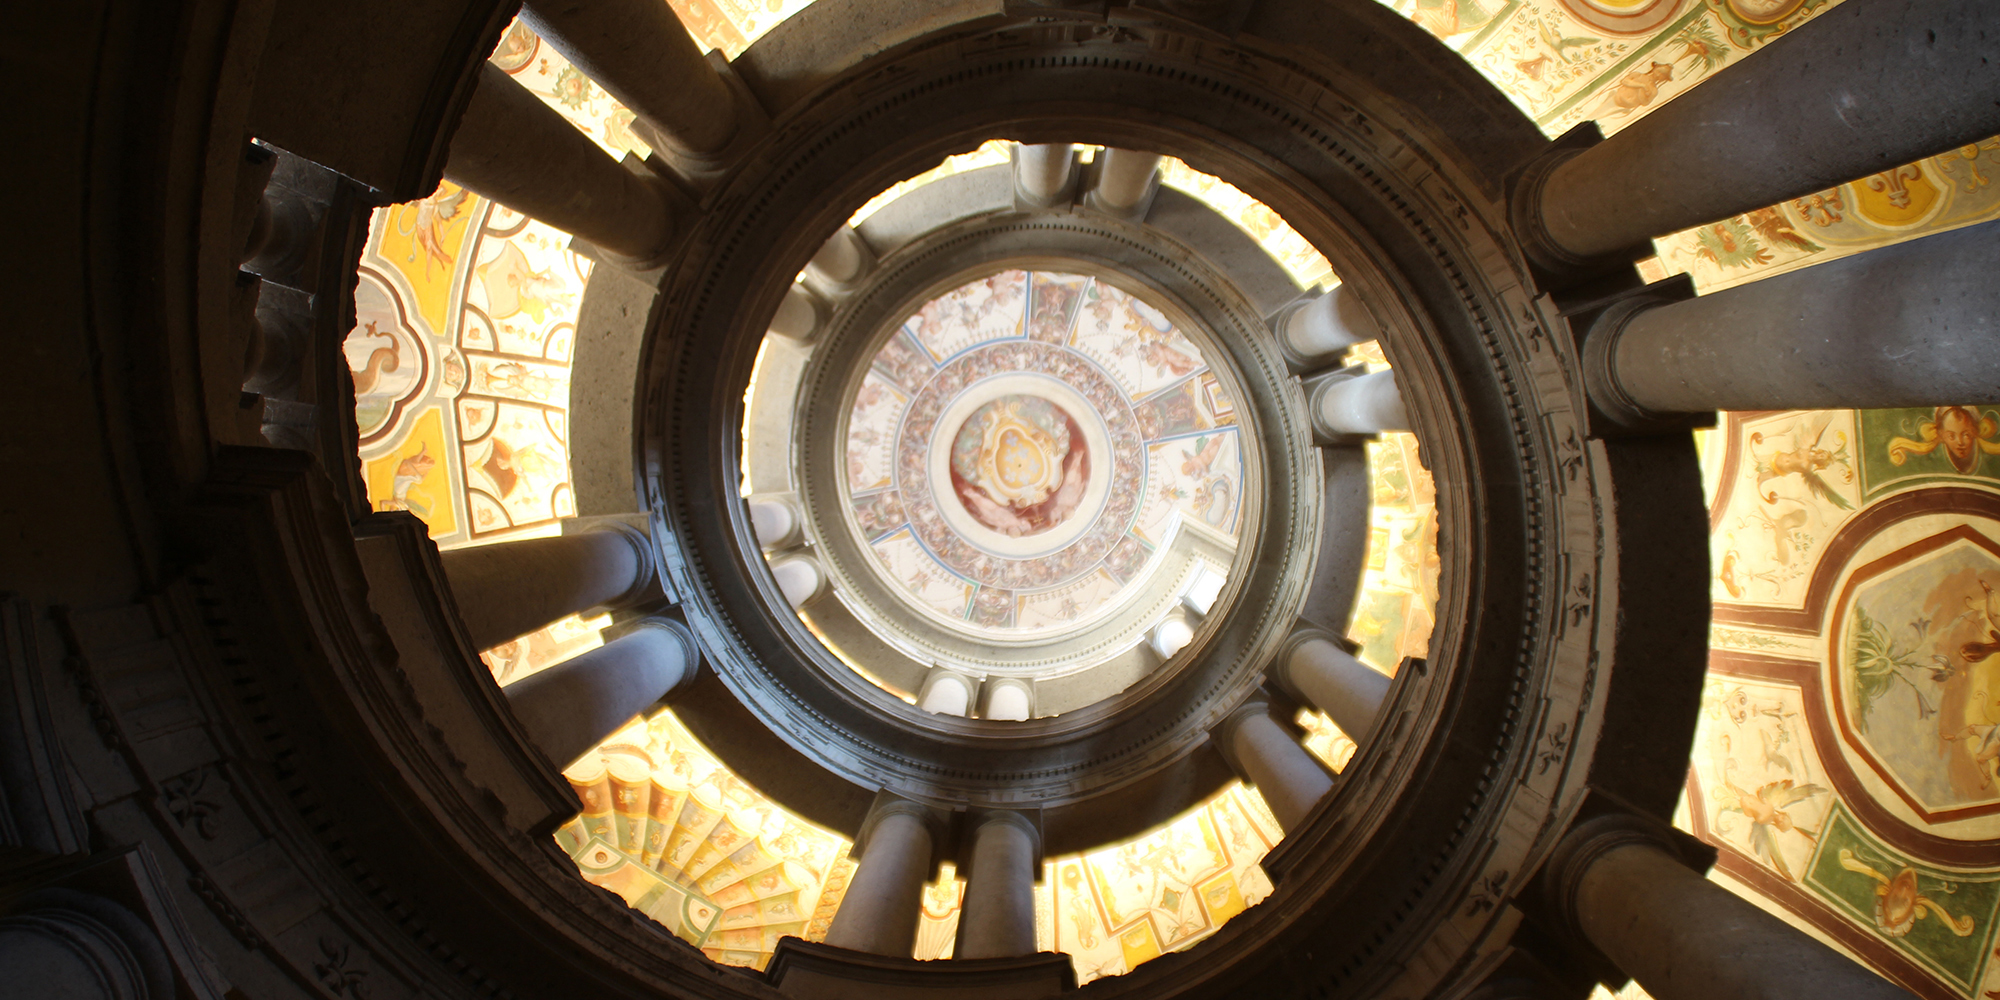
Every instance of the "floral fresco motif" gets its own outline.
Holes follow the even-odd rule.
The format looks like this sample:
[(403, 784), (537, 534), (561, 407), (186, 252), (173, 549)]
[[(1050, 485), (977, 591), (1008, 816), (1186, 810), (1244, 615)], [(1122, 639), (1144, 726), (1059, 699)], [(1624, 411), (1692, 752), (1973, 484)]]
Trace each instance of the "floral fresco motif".
[(1829, 663), (1829, 679), (1844, 735), (1911, 806), (1929, 818), (2000, 810), (2000, 773), (2000, 637), (2000, 544), (1968, 525), (1914, 543), (1856, 571), (1834, 621), (1834, 654)]
[(764, 968), (781, 937), (807, 935), (808, 924), (835, 885), (829, 877), (851, 843), (782, 810), (723, 767), (666, 712), (624, 727), (564, 772), (584, 809), (555, 835), (586, 879), (614, 892), (719, 963)]

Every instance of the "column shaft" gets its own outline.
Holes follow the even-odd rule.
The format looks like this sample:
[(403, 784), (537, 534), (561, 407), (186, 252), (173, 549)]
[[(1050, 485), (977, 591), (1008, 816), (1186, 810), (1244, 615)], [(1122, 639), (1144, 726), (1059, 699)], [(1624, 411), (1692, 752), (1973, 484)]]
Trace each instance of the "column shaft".
[(1389, 431), (1407, 431), (1411, 426), (1392, 371), (1384, 370), (1352, 377), (1329, 378), (1316, 384), (1311, 398), (1312, 414), (1316, 429), (1327, 435), (1371, 435)]
[(1908, 1000), (1909, 994), (1754, 905), (1706, 879), (1653, 843), (1629, 842), (1609, 849), (1589, 863), (1578, 880), (1575, 896), (1576, 921), (1593, 945), (1658, 1000), (1761, 1000), (1776, 997), (1840, 997), (1844, 1000)]
[(619, 255), (641, 260), (664, 250), (671, 234), (671, 215), (663, 186), (641, 177), (611, 158), (567, 121), (503, 71), (489, 63), (482, 67), (480, 80), (451, 143), (446, 176), (467, 189)]
[(654, 618), (611, 642), (506, 686), (503, 691), (535, 744), (558, 766), (566, 767), (634, 717), (681, 685), (692, 675), (700, 657), (693, 638), (682, 625)]
[(909, 958), (914, 948), (920, 913), (922, 887), (929, 869), (933, 845), (929, 825), (913, 803), (894, 803), (900, 807), (872, 818), (866, 831), (862, 856), (825, 937), (826, 944), (876, 954)]
[(538, 0), (522, 8), (522, 21), (618, 101), (633, 112), (641, 123), (682, 151), (697, 154), (718, 152), (730, 141), (737, 129), (736, 109), (727, 85), (709, 64), (670, 6), (660, 0)]
[(1244, 777), (1257, 788), (1282, 828), (1287, 831), (1293, 829), (1332, 787), (1332, 780), (1318, 762), (1266, 713), (1262, 705), (1240, 711), (1227, 725), (1226, 738), (1231, 752)]
[(975, 828), (954, 957), (967, 959), (1013, 957), (1036, 952), (1034, 889), (1037, 839), (1033, 824), (1016, 814), (993, 814)]
[(1062, 199), (1065, 189), (1069, 186), (1074, 147), (1071, 143), (1022, 145), (1018, 149), (1015, 174), (1017, 188), (1027, 199), (1040, 206), (1049, 206)]
[[(1578, 258), (1611, 253), (1658, 236), (1779, 203), (2000, 134), (2000, 61), (1992, 58), (2000, 30), (2000, 7), (1989, 0), (1884, 0), (1844, 5), (1818, 15), (1761, 50), (1650, 110), (1643, 119), (1551, 170), (1540, 193), (1539, 221), (1556, 247)], [(1666, 85), (1678, 70), (1665, 62), (1636, 68), (1648, 88)], [(1608, 106), (1598, 111), (1614, 120), (1628, 111)]]
[(1869, 408), (2000, 402), (2000, 290), (1992, 269), (2000, 253), (2000, 222), (1991, 222), (1883, 248), (1701, 297), (1643, 309), (1618, 324), (1611, 315), (1586, 340), (1586, 369), (1593, 396), (1606, 409), (1658, 414), (1726, 410)]
[(440, 554), (461, 614), (476, 648), (487, 649), (547, 625), (567, 615), (635, 598), (651, 582), (654, 570), (644, 533), (621, 528), (455, 549)]
[(1362, 743), (1372, 729), (1389, 687), (1390, 678), (1374, 670), (1328, 640), (1315, 638), (1301, 643), (1291, 651), (1286, 663), (1287, 677), (1291, 686), (1325, 714), (1352, 740)]
[(1326, 356), (1379, 336), (1379, 327), (1353, 287), (1342, 284), (1284, 314), (1279, 332), (1287, 346), (1300, 357), (1310, 359)]
[(1097, 182), (1095, 192), (1099, 205), (1114, 213), (1125, 212), (1137, 206), (1145, 196), (1161, 158), (1159, 154), (1106, 147), (1099, 156)]

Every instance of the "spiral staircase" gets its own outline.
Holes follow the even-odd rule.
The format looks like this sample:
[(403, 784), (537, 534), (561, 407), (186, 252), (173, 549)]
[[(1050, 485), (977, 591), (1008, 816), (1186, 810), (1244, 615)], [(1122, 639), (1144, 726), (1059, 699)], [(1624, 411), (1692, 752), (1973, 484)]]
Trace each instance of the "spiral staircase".
[[(1634, 274), (1645, 241), (2000, 132), (1994, 61), (1995, 12), (1969, 0), (1849, 0), (1609, 140), (1587, 125), (1551, 143), (1468, 65), (1395, 13), (1361, 0), (820, 0), (728, 60), (702, 54), (657, 0), (511, 4), (440, 0), (380, 8), (279, 2), (68, 5), (19, 13), (25, 59), (52, 94), (25, 114), (46, 155), (21, 164), (25, 385), (6, 402), (26, 472), (10, 491), (4, 754), (7, 915), (0, 923), (1, 988), (80, 997), (1234, 996), (1573, 997), (1633, 978), (1656, 996), (1901, 995), (1897, 987), (1698, 876), (1713, 854), (1672, 826), (1707, 648), (1706, 517), (1689, 429), (1726, 409), (2000, 400), (1992, 351), (1921, 367), (1886, 363), (1930, 344), (1991, 343), (1993, 223), (1706, 296)], [(845, 459), (863, 384), (912, 314), (958, 288), (1029, 270), (1114, 289), (1160, 357), (1213, 377), (1182, 425), (1240, 440), (1230, 530), (1216, 528), (1212, 491), (1107, 576), (1102, 609), (1011, 632), (1052, 576), (993, 571), (1011, 617), (927, 611), (887, 573), (876, 527), (924, 531), (920, 472), (951, 481), (951, 422), (898, 455), (902, 521), (861, 522)], [(371, 208), (428, 197), (443, 179), (565, 232), (596, 267), (578, 315), (570, 437), (577, 513), (555, 536), (440, 552), (410, 513), (376, 509), (356, 458), (355, 377), (342, 356)], [(1283, 839), (1258, 861), (1273, 889), (1192, 945), (1081, 985), (1067, 956), (1039, 951), (1033, 885), (1044, 863), (1153, 831), (1222, 795), (1258, 797)], [(1426, 655), (1377, 672), (1343, 638), (1368, 550), (1366, 440), (1410, 431), (1437, 486), (1438, 624)], [(1061, 360), (1082, 334), (1035, 344), (1033, 299), (979, 378), (1043, 379), (1107, 475), (1173, 437), (1162, 408), (1149, 431), (1098, 369)], [(515, 16), (625, 105), (651, 156), (614, 160), (488, 59)], [(1334, 290), (1307, 289), (1225, 217), (1159, 181), (1162, 156), (1221, 179), (1279, 214), (1340, 276)], [(609, 642), (502, 685), (479, 654), (577, 612), (610, 612)], [(965, 880), (951, 959), (913, 960), (926, 886), (947, 863)], [(1116, 486), (1071, 510), (1098, 566), (1133, 530)], [(856, 222), (861, 207), (945, 157), (1000, 140), (1011, 161), (902, 189)], [(957, 531), (1023, 568), (1046, 553), (983, 535), (972, 500)], [(1337, 771), (1301, 745), (1300, 710), (1323, 745), (1332, 726), (1355, 746)], [(1891, 301), (1869, 289), (1890, 272), (1938, 293)], [(1032, 407), (1011, 425), (1030, 439), (1065, 427)], [(933, 356), (938, 385), (972, 349)]]

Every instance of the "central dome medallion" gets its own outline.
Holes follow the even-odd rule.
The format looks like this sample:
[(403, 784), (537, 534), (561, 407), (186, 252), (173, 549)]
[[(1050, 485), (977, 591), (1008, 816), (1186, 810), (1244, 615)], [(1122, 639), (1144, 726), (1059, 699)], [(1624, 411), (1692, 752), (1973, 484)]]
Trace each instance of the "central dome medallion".
[[(875, 570), (906, 604), (955, 630), (999, 638), (1041, 637), (1101, 622), (1156, 589), (1185, 581), (1189, 542), (1208, 554), (1233, 552), (1240, 513), (1243, 465), (1235, 407), (1203, 353), (1162, 309), (1117, 287), (1085, 275), (1008, 270), (963, 285), (924, 303), (897, 326), (874, 355), (852, 405), (845, 433), (847, 521), (875, 557)], [(1211, 568), (1217, 580), (1229, 569), (1226, 561)]]

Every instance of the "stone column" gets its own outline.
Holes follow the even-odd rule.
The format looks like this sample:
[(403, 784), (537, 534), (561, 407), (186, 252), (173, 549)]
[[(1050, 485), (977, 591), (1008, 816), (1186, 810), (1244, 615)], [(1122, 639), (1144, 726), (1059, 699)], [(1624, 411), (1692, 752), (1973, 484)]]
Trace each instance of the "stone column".
[(1309, 635), (1296, 641), (1280, 660), (1285, 684), (1326, 715), (1352, 740), (1361, 744), (1372, 729), (1388, 691), (1391, 679), (1367, 666), (1329, 639)]
[(103, 897), (69, 889), (44, 889), (12, 902), (13, 914), (0, 919), (0, 983), (12, 983), (11, 987), (0, 986), (0, 993), (50, 1000), (171, 1000), (176, 995), (172, 968), (156, 933), (128, 909)]
[(1150, 190), (1153, 177), (1161, 159), (1160, 154), (1105, 147), (1099, 155), (1096, 185), (1092, 193), (1093, 206), (1111, 215), (1128, 215), (1138, 208)]
[(809, 263), (807, 271), (827, 286), (843, 288), (860, 278), (873, 263), (872, 255), (857, 233), (852, 228), (842, 227), (830, 237)]
[(769, 566), (780, 591), (793, 609), (799, 609), (826, 593), (829, 588), (827, 576), (815, 557), (803, 553), (788, 555), (772, 559)]
[(1407, 431), (1411, 427), (1392, 370), (1362, 374), (1337, 373), (1311, 382), (1309, 404), (1315, 431), (1322, 440), (1334, 440), (1351, 435), (1373, 435), (1388, 431)]
[(682, 685), (696, 670), (701, 654), (692, 634), (678, 622), (657, 618), (646, 620), (621, 637), (502, 688), (533, 742), (559, 767), (566, 767), (643, 711)]
[(825, 944), (876, 954), (907, 958), (912, 955), (918, 927), (923, 883), (932, 869), (935, 816), (919, 803), (886, 796), (878, 799), (855, 842), (860, 859), (826, 935)]
[(802, 286), (795, 283), (789, 287), (768, 328), (769, 332), (800, 343), (810, 342), (816, 335), (822, 320), (819, 307), (811, 293)]
[(1633, 423), (1667, 413), (1725, 410), (1867, 408), (2000, 403), (2000, 281), (1995, 281), (1994, 262), (2000, 259), (2000, 222), (1988, 222), (1887, 247), (1684, 301), (1634, 300), (1612, 308), (1593, 324), (1585, 342), (1585, 378), (1594, 403), (1616, 418)]
[(1332, 778), (1316, 759), (1269, 715), (1267, 703), (1255, 699), (1233, 713), (1217, 731), (1224, 752), (1244, 780), (1257, 788), (1283, 829), (1292, 830), (1332, 787)]
[(796, 545), (802, 540), (802, 519), (795, 505), (788, 500), (771, 497), (752, 498), (747, 505), (752, 528), (759, 546), (767, 550), (780, 550)]
[(1018, 145), (1014, 166), (1016, 190), (1024, 200), (1036, 206), (1046, 208), (1067, 200), (1073, 180), (1074, 145), (1069, 143)]
[[(1783, 202), (2000, 134), (2000, 61), (1992, 58), (2000, 29), (2000, 7), (1989, 0), (1891, 0), (1830, 9), (1687, 91), (1655, 104), (1645, 116), (1605, 141), (1551, 167), (1516, 210), (1528, 238), (1556, 260), (1593, 257), (1640, 245), (1647, 239)], [(1677, 72), (1668, 62), (1635, 67), (1650, 87), (1670, 87)]]
[(1549, 896), (1571, 928), (1657, 1000), (1757, 1000), (1774, 997), (1839, 997), (1843, 1000), (1908, 1000), (1910, 994), (1689, 868), (1673, 852), (1666, 833), (1630, 816), (1603, 816), (1579, 826), (1565, 837), (1543, 873)]
[(1032, 954), (1037, 950), (1034, 895), (1040, 836), (1034, 822), (1020, 813), (1009, 810), (996, 810), (974, 816), (970, 854), (962, 869), (967, 881), (953, 957), (965, 959), (1014, 957)]
[(969, 679), (952, 671), (934, 670), (919, 699), (918, 708), (927, 713), (964, 717), (969, 714), (972, 702), (972, 683)]
[(502, 70), (489, 63), (482, 66), (480, 80), (451, 143), (446, 176), (455, 183), (517, 211), (579, 237), (614, 254), (639, 260), (657, 256), (670, 242), (673, 221), (664, 183), (627, 169)]
[(439, 555), (475, 648), (487, 649), (547, 625), (567, 615), (602, 606), (616, 606), (638, 598), (654, 580), (655, 556), (647, 534), (620, 522), (607, 522), (604, 527), (572, 534), (448, 550)]
[(720, 152), (737, 131), (736, 108), (729, 88), (705, 58), (670, 6), (658, 0), (538, 0), (523, 7), (520, 16), (527, 25), (636, 116), (639, 128), (666, 140), (678, 151), (698, 156)]
[(1379, 325), (1352, 286), (1341, 284), (1314, 298), (1296, 303), (1284, 310), (1273, 323), (1284, 346), (1300, 360), (1308, 362), (1333, 355), (1358, 343), (1376, 339), (1380, 333)]

